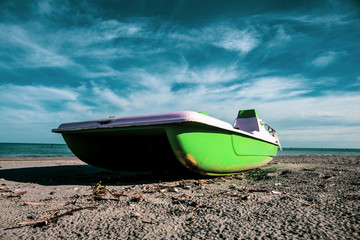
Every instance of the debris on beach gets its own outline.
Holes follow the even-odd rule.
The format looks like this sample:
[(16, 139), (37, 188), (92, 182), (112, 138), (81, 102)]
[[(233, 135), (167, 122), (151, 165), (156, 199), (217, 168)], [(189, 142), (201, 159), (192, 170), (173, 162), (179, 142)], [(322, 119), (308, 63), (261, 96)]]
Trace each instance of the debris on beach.
[(70, 210), (66, 210), (64, 213), (60, 214), (60, 210), (58, 210), (54, 211), (52, 215), (56, 215), (55, 216), (47, 219), (34, 221), (26, 222), (21, 222), (17, 224), (19, 227), (26, 226), (35, 226), (33, 227), (43, 226), (50, 225), (48, 224), (54, 223), (61, 218), (66, 216), (73, 215), (75, 212), (83, 210), (93, 210), (98, 208), (93, 206), (88, 206), (86, 207), (81, 207), (74, 209)]
[(65, 203), (55, 203), (39, 202), (24, 202), (24, 205), (28, 205), (39, 206), (46, 206), (55, 205), (64, 206), (67, 204)]
[(112, 195), (120, 197), (118, 196), (128, 196), (129, 194), (129, 192), (119, 192), (115, 190), (112, 190), (111, 193)]
[(10, 189), (7, 187), (0, 187), (0, 193), (4, 193), (6, 194), (2, 196), (5, 196), (9, 198), (20, 197), (25, 194), (28, 193), (25, 189), (25, 191), (15, 192)]
[(9, 188), (5, 187), (0, 187), (0, 193), (5, 193), (12, 192)]
[(331, 180), (335, 178), (335, 176), (333, 175), (327, 175), (323, 176), (323, 179), (327, 180)]
[[(101, 181), (99, 181), (99, 182), (93, 185), (92, 188), (92, 195), (89, 199), (93, 201), (98, 200), (98, 201), (105, 200), (117, 201), (121, 203), (121, 201), (120, 197), (112, 193), (112, 191), (109, 191), (106, 186), (101, 185)], [(107, 195), (108, 193), (112, 195), (114, 197), (108, 197)]]
[(8, 196), (9, 197), (20, 197), (25, 194), (27, 193), (26, 189), (25, 191), (22, 191), (17, 193), (13, 193)]
[(15, 192), (10, 189), (6, 187), (0, 187), (0, 194), (1, 192), (3, 197), (4, 196), (8, 198), (15, 198), (15, 197), (19, 198), (23, 195), (28, 193), (27, 190), (19, 192)]
[(141, 195), (131, 198), (131, 201), (134, 202), (140, 202), (144, 200), (146, 196), (147, 195)]
[(94, 195), (98, 196), (103, 195), (105, 195), (108, 191), (108, 189), (106, 188), (107, 187), (100, 184), (103, 182), (99, 181), (98, 183), (94, 184), (92, 188), (93, 194)]

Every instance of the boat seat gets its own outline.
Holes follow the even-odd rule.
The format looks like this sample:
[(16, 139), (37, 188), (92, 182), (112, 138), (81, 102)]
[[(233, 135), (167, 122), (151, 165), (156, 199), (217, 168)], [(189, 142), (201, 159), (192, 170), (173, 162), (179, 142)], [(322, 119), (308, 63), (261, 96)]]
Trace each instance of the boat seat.
[(236, 118), (233, 125), (234, 128), (245, 131), (250, 133), (255, 131), (259, 131), (259, 126), (258, 122), (257, 117), (251, 117), (249, 118)]
[(259, 132), (260, 131), (259, 126), (259, 124), (257, 112), (255, 109), (249, 109), (247, 110), (240, 110), (237, 117), (234, 122), (233, 127), (237, 129), (245, 131), (251, 133), (255, 131)]

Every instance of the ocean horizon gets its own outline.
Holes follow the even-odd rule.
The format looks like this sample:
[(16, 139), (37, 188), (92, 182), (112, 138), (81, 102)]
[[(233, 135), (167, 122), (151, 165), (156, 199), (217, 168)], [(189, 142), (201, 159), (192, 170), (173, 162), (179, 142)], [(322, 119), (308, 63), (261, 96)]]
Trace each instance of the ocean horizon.
[[(66, 144), (54, 144), (48, 143), (44, 144), (40, 143), (0, 143), (0, 157), (73, 157), (74, 155), (71, 151)], [(310, 155), (360, 155), (360, 149), (348, 148), (306, 148), (284, 147), (282, 151), (278, 151), (277, 156), (287, 156)]]

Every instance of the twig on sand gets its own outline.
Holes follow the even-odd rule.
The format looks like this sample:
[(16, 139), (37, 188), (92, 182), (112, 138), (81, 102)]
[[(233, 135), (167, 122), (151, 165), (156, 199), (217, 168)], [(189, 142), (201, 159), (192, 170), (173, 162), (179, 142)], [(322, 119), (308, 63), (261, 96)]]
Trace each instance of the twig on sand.
[(311, 204), (307, 202), (303, 202), (302, 204), (307, 207), (312, 207), (316, 204), (313, 204), (315, 203)]
[(46, 226), (50, 224), (55, 222), (61, 218), (69, 215), (73, 215), (73, 213), (78, 211), (85, 210), (92, 210), (97, 209), (97, 207), (89, 206), (85, 207), (82, 207), (66, 211), (65, 213), (57, 215), (51, 218), (44, 220), (33, 221), (27, 222), (21, 222), (17, 224), (19, 226), (16, 226), (4, 229), (4, 230), (8, 230), (22, 227), (29, 226), (37, 227)]
[(98, 196), (96, 195), (91, 197), (90, 196), (90, 200), (109, 200), (116, 201), (121, 203), (121, 199), (119, 198), (112, 198), (104, 196)]
[(9, 188), (5, 187), (0, 187), (0, 193), (11, 192), (12, 192)]
[(26, 191), (21, 191), (23, 192), (14, 193), (9, 195), (8, 197), (20, 197), (20, 196), (25, 194), (28, 192)]
[(47, 220), (37, 220), (39, 221), (23, 222), (18, 223), (19, 227), (24, 226), (32, 225), (35, 226), (42, 226), (47, 225), (51, 222)]
[(37, 202), (24, 202), (25, 205), (30, 205), (39, 206), (43, 206), (54, 205), (63, 206), (67, 204), (65, 203), (53, 203)]
[(115, 190), (111, 191), (109, 191), (110, 194), (117, 197), (122, 196), (128, 196), (129, 194), (129, 192), (119, 192)]
[[(59, 215), (60, 214), (60, 210), (56, 210), (52, 209), (51, 212), (46, 214), (45, 212), (45, 214), (43, 213), (36, 214), (35, 216), (39, 217), (39, 216), (43, 218), (55, 215)], [(34, 219), (34, 216), (28, 216), (29, 219)]]
[(31, 225), (38, 226), (49, 225), (49, 224), (54, 222), (63, 217), (69, 215), (73, 215), (73, 213), (78, 211), (85, 210), (92, 210), (97, 209), (97, 207), (89, 206), (87, 207), (82, 207), (66, 211), (65, 213), (61, 214), (58, 215), (49, 219), (40, 221), (30, 222), (22, 222), (17, 224), (20, 225)]
[(153, 221), (149, 220), (146, 220), (144, 219), (143, 218), (142, 223), (153, 224)]

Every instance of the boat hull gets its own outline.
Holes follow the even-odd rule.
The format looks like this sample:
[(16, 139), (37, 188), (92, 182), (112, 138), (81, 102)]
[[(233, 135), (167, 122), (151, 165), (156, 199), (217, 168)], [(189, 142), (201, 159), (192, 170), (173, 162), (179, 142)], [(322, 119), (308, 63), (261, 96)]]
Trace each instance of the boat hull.
[(206, 175), (226, 175), (260, 167), (268, 163), (277, 153), (278, 145), (261, 140), (257, 138), (196, 122), (178, 123), (104, 129), (85, 130), (62, 132), (62, 136), (73, 153), (81, 160), (95, 166), (115, 170), (135, 171), (144, 170), (157, 170), (180, 167), (182, 165), (190, 170)]
[(138, 128), (127, 129), (95, 130), (66, 133), (62, 133), (63, 138), (70, 149), (79, 159), (91, 165), (113, 170), (136, 171), (159, 170), (172, 168), (181, 166), (174, 155), (164, 130), (160, 128), (156, 128), (136, 127)]
[(276, 155), (278, 147), (277, 145), (256, 139), (245, 135), (237, 134), (208, 126), (202, 126), (199, 124), (195, 123), (193, 124), (186, 124), (181, 128), (170, 128), (167, 132), (173, 151), (181, 163), (187, 168), (205, 175), (223, 175), (232, 174), (243, 171), (260, 167), (268, 163)]

